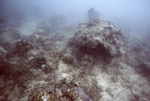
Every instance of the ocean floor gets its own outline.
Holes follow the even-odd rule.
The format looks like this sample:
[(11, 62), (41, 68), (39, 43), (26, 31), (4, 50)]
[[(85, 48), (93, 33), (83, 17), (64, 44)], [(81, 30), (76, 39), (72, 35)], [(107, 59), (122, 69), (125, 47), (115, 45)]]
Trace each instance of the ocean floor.
[[(50, 26), (46, 24), (42, 24), (39, 28), (32, 30), (32, 34), (22, 34), (17, 28), (15, 29), (11, 26), (5, 25), (1, 25), (0, 32), (1, 30), (0, 41), (0, 100), (3, 101), (150, 101), (150, 45), (145, 41), (134, 38), (129, 38), (125, 37), (125, 52), (123, 55), (110, 57), (106, 55), (100, 54), (96, 51), (92, 50), (92, 52), (83, 51), (82, 49), (75, 45), (75, 38), (77, 34), (75, 34), (79, 28), (74, 26), (72, 27), (69, 26), (65, 27), (64, 26), (56, 27)], [(93, 25), (88, 25), (89, 30)], [(87, 27), (82, 26), (83, 29)], [(89, 31), (80, 29), (80, 30), (85, 31)]]

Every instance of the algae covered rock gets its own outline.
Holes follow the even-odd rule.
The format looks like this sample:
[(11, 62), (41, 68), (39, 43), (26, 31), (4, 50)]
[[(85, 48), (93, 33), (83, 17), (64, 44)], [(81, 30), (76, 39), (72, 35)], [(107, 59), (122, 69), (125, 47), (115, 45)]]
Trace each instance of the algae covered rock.
[(106, 54), (108, 56), (112, 56), (112, 57), (116, 56), (120, 56), (124, 54), (125, 52), (125, 42), (123, 34), (114, 24), (108, 21), (105, 21), (100, 19), (96, 19), (96, 20), (91, 21), (87, 23), (84, 23), (80, 24), (78, 29), (75, 33), (74, 39), (74, 43), (76, 46), (89, 52), (96, 53)]

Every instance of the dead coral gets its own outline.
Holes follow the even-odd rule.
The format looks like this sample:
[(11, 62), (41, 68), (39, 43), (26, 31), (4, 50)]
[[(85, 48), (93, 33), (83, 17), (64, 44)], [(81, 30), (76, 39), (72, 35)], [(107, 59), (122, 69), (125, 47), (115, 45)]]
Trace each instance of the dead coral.
[(75, 34), (74, 39), (74, 45), (75, 45), (80, 48), (85, 52), (87, 53), (101, 55), (99, 54), (104, 55), (108, 57), (109, 56), (115, 57), (116, 56), (122, 56), (125, 52), (125, 42), (123, 34), (114, 24), (108, 21), (100, 20), (101, 19), (97, 19), (93, 21), (91, 21), (88, 23), (84, 23), (80, 24), (79, 28), (78, 29)]

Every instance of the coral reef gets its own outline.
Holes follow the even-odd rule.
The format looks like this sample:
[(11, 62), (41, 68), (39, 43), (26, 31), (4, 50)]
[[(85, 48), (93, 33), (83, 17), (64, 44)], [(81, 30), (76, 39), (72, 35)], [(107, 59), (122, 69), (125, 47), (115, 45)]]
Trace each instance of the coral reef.
[[(9, 31), (7, 33), (6, 29), (1, 28), (0, 43), (0, 100), (3, 101), (148, 101), (150, 98), (150, 84), (149, 80), (150, 72), (150, 45), (141, 41), (136, 39), (126, 40), (123, 33), (111, 22), (100, 19), (96, 19), (89, 22), (80, 24), (76, 31), (72, 30), (72, 32), (58, 28), (56, 23), (54, 30), (50, 25), (46, 24), (41, 25), (42, 32), (38, 29), (31, 35), (22, 35), (18, 34), (7, 37), (7, 36), (11, 35)], [(17, 33), (17, 29), (11, 32), (13, 33)], [(107, 62), (107, 59), (111, 59), (111, 61)]]
[(75, 44), (80, 48), (86, 52), (86, 51), (93, 54), (93, 53), (98, 54), (102, 54), (102, 55), (106, 54), (106, 56), (114, 57), (117, 56), (122, 56), (125, 52), (125, 40), (122, 32), (112, 23), (108, 21), (105, 21), (100, 19), (96, 19), (96, 20), (91, 21), (87, 23), (81, 23), (78, 29), (75, 33), (74, 40), (74, 44)]

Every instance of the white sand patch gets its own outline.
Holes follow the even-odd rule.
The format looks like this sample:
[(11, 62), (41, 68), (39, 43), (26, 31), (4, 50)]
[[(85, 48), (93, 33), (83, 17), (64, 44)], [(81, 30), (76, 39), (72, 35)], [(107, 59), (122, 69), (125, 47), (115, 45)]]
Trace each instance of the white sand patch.
[[(130, 99), (132, 99), (133, 94), (139, 95), (141, 94), (143, 90), (146, 92), (150, 91), (149, 89), (145, 90), (144, 90), (144, 86), (146, 88), (148, 88), (148, 85), (146, 84), (144, 84), (144, 82), (136, 82), (139, 80), (144, 81), (145, 79), (141, 77), (135, 72), (133, 68), (123, 63), (119, 63), (121, 67), (117, 69), (117, 68), (111, 65), (110, 67), (107, 67), (107, 72), (102, 72), (100, 71), (98, 75), (94, 78), (97, 80), (97, 84), (99, 88), (100, 88), (105, 92), (101, 92), (102, 96), (102, 98), (98, 101), (112, 101), (113, 98), (115, 98), (115, 101), (130, 101)], [(116, 77), (118, 79), (116, 79), (117, 81), (116, 82), (112, 82), (112, 77)], [(142, 83), (142, 85), (140, 87), (139, 83)], [(121, 94), (118, 93), (122, 92), (121, 93)], [(118, 73), (120, 74), (117, 74)], [(146, 83), (146, 80), (145, 82)]]

